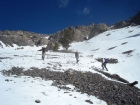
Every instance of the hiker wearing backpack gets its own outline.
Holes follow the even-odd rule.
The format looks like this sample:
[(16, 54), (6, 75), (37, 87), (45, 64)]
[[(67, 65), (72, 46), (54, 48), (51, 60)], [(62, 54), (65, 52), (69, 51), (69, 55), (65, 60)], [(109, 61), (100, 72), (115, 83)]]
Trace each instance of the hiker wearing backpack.
[(79, 52), (77, 50), (75, 53), (76, 62), (78, 63), (79, 61)]
[(45, 47), (41, 47), (43, 48), (37, 51), (42, 51), (42, 60), (44, 60), (46, 51), (46, 48)]
[(108, 70), (106, 66), (107, 62), (108, 64), (108, 59), (104, 58), (102, 58), (102, 68), (104, 71), (104, 67), (108, 72)]

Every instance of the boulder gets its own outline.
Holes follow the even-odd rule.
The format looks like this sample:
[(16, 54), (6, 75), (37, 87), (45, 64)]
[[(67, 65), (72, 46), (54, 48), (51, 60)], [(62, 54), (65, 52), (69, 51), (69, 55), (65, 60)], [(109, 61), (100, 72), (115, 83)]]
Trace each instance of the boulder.
[(36, 99), (35, 101), (36, 103), (40, 103), (42, 102), (38, 99)]

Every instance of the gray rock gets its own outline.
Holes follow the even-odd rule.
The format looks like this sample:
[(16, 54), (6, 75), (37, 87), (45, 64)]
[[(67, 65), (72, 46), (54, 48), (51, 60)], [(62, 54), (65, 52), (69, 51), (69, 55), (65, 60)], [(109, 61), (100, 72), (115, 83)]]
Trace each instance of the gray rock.
[(4, 34), (3, 33), (0, 29), (0, 35)]
[(36, 99), (35, 101), (36, 103), (40, 103), (42, 102), (38, 99)]
[(39, 45), (47, 45), (49, 42), (49, 40), (45, 38), (41, 38), (39, 41)]
[(94, 23), (92, 23), (88, 26), (83, 26), (85, 25), (80, 26), (76, 26), (76, 29), (80, 30), (85, 37), (88, 36), (89, 36), (89, 35), (91, 31), (94, 27)]
[(5, 79), (5, 81), (9, 82), (9, 79)]
[(44, 38), (46, 37), (45, 35), (47, 34), (39, 34), (31, 32), (18, 30), (19, 31), (12, 31), (6, 30), (2, 32), (1, 30), (0, 33), (1, 37), (0, 35), (0, 41), (2, 41), (5, 45), (9, 45), (13, 47), (13, 44), (17, 44), (19, 46), (33, 45), (37, 45), (39, 43), (36, 43), (40, 41), (40, 45), (46, 45), (48, 43), (48, 39)]
[(68, 27), (70, 28), (66, 28), (60, 31), (59, 31), (54, 34), (50, 35), (49, 40), (50, 40), (54, 43), (59, 41), (59, 39), (63, 37), (65, 33), (65, 30), (69, 29), (70, 30), (73, 37), (73, 41), (83, 41), (84, 40), (84, 36), (82, 32), (79, 30), (73, 27)]
[(106, 24), (103, 23), (101, 24), (94, 25), (94, 26), (91, 31), (89, 36), (89, 40), (90, 39), (97, 35), (110, 29)]
[(110, 29), (117, 29), (129, 26), (133, 26), (140, 25), (140, 11), (134, 16), (129, 18), (129, 19), (115, 23), (113, 27)]
[[(23, 68), (14, 67), (10, 70), (6, 71), (7, 70), (2, 71), (3, 73), (3, 75), (10, 76), (12, 73), (12, 75), (17, 74), (17, 75), (22, 73), (23, 72), (25, 76), (43, 77), (45, 81), (46, 80), (54, 80), (53, 85), (59, 88), (59, 90), (62, 89), (70, 91), (73, 90), (65, 85), (70, 84), (74, 86), (75, 87), (74, 90), (81, 93), (81, 94), (86, 93), (87, 95), (91, 95), (96, 97), (100, 99), (100, 100), (104, 100), (108, 105), (112, 105), (116, 103), (118, 104), (116, 105), (132, 105), (132, 104), (136, 105), (140, 105), (139, 97), (140, 95), (139, 89), (136, 87), (135, 86), (131, 87), (125, 84), (118, 82), (109, 80), (102, 76), (98, 73), (84, 72), (73, 70), (72, 75), (69, 71), (61, 72), (52, 71), (49, 69), (44, 68), (42, 69), (34, 68), (31, 70), (23, 70)], [(89, 100), (85, 101), (92, 104), (93, 103)], [(109, 75), (105, 75), (108, 77), (109, 77)], [(109, 78), (112, 79), (114, 78)]]
[(131, 23), (132, 25), (132, 23), (136, 25), (140, 25), (140, 11), (133, 17), (132, 17), (130, 21)]
[(93, 102), (89, 100), (85, 100), (87, 103), (92, 104), (93, 104)]
[(116, 29), (122, 28), (128, 26), (127, 22), (123, 21), (119, 22), (117, 22), (114, 26), (113, 28)]

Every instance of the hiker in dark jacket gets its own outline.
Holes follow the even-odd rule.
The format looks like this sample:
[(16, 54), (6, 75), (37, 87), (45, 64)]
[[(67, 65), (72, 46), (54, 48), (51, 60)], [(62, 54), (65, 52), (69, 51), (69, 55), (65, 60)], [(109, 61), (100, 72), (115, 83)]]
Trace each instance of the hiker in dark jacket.
[(41, 47), (43, 48), (37, 51), (42, 51), (42, 60), (44, 60), (46, 51), (46, 48), (45, 47)]
[(79, 52), (77, 50), (75, 53), (76, 62), (78, 63), (79, 61)]
[(108, 72), (108, 70), (106, 66), (107, 62), (108, 63), (107, 59), (103, 58), (102, 59), (102, 68), (104, 71), (104, 67)]

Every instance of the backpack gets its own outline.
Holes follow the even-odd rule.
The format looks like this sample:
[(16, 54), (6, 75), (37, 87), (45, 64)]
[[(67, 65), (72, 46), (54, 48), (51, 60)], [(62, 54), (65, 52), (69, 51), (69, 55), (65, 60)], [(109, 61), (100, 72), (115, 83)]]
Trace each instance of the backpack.
[(46, 52), (46, 48), (42, 48), (42, 52), (45, 53)]
[(108, 63), (109, 61), (109, 59), (105, 59), (105, 63)]

